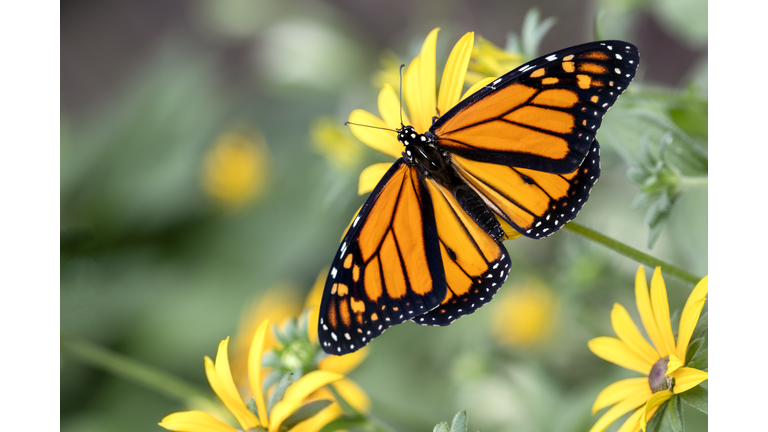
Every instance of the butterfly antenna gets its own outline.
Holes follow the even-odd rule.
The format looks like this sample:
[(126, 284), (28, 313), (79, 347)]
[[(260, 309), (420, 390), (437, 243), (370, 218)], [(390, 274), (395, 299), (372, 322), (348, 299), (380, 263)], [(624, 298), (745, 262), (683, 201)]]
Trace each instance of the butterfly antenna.
[(396, 132), (396, 130), (388, 128), (379, 127), (368, 125), (361, 124), (349, 122), (347, 120), (344, 124), (345, 126), (349, 125), (353, 125), (358, 126), (371, 128), (384, 130), (388, 131), (392, 131)]
[(403, 99), (402, 95), (403, 89), (403, 75), (402, 70), (404, 66), (405, 68), (405, 64), (401, 64), (400, 69), (399, 67), (400, 83), (400, 113), (401, 127), (405, 128), (404, 127), (403, 120)]

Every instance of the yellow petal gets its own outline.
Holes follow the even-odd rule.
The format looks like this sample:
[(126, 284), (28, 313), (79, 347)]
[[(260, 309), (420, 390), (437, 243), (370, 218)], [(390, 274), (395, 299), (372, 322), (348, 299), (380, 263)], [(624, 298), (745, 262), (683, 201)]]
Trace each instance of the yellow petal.
[(443, 115), (455, 105), (458, 103), (463, 87), (474, 43), (474, 32), (468, 32), (455, 45), (446, 63), (442, 76), (437, 105), (439, 114)]
[(611, 315), (612, 326), (618, 338), (627, 344), (636, 354), (647, 362), (651, 367), (661, 357), (645, 339), (642, 335), (625, 308), (620, 303), (615, 303)]
[(618, 381), (603, 389), (596, 399), (593, 405), (592, 412), (594, 414), (604, 408), (615, 404), (623, 400), (636, 396), (644, 395), (646, 401), (652, 394), (646, 377), (637, 377)]
[(675, 343), (671, 325), (667, 292), (665, 286), (660, 267), (656, 267), (652, 277), (650, 294), (653, 311), (660, 339), (657, 348), (662, 357), (675, 353)]
[(594, 354), (603, 359), (625, 368), (631, 370), (641, 373), (647, 376), (650, 372), (652, 365), (650, 365), (631, 350), (626, 343), (614, 338), (608, 337), (598, 337), (588, 342), (588, 347)]
[(462, 101), (482, 88), (488, 85), (499, 77), (489, 77), (479, 81), (470, 87), (464, 94), (461, 98)]
[(341, 374), (317, 370), (309, 373), (290, 386), (286, 392), (284, 398), (274, 406), (271, 412), (269, 424), (268, 428), (269, 432), (276, 432), (280, 427), (284, 420), (300, 407), (305, 398), (310, 394), (325, 385), (343, 378)]
[(388, 84), (385, 84), (379, 93), (378, 102), (379, 111), (387, 127), (394, 129), (400, 128), (403, 124), (408, 125), (410, 123), (408, 118), (402, 109), (401, 101), (392, 86)]
[(419, 55), (412, 61), (406, 73), (404, 88), (404, 92), (414, 128), (420, 133), (426, 132), (432, 124), (432, 117), (437, 116), (436, 105), (436, 87), (435, 83), (436, 61), (436, 39), (439, 28), (434, 28), (426, 38)]
[(315, 345), (318, 335), (318, 325), (319, 309), (322, 298), (325, 282), (329, 271), (328, 267), (324, 267), (319, 273), (314, 284), (305, 300), (304, 310), (309, 310), (308, 315), (308, 336), (311, 343)]
[(351, 112), (348, 120), (350, 124), (350, 129), (354, 136), (365, 144), (374, 149), (396, 158), (399, 158), (402, 152), (403, 145), (397, 141), (396, 131), (384, 130), (388, 128), (385, 122), (372, 114), (364, 110), (356, 109)]
[(672, 354), (669, 357), (667, 365), (667, 370), (665, 374), (667, 376), (672, 376), (673, 373), (678, 369), (683, 366), (682, 362), (676, 355)]
[(292, 432), (319, 432), (323, 427), (343, 414), (342, 410), (335, 402), (313, 416), (298, 424), (289, 430)]
[(207, 413), (202, 411), (186, 411), (173, 413), (163, 418), (159, 425), (168, 430), (182, 432), (238, 432), (236, 429), (224, 423)]
[(617, 431), (618, 432), (638, 432), (640, 429), (640, 419), (641, 415), (645, 412), (643, 406), (642, 408), (635, 410), (627, 419)]
[(706, 297), (708, 293), (708, 276), (705, 276), (696, 286), (691, 293), (688, 298), (681, 314), (678, 332), (678, 341), (676, 349), (677, 356), (684, 361), (686, 357), (688, 345), (691, 337), (694, 331), (704, 305), (706, 301)]
[(636, 273), (635, 286), (636, 303), (641, 320), (649, 337), (659, 353), (661, 353), (660, 346), (660, 338), (658, 329), (652, 307), (646, 278), (642, 264)]
[(647, 422), (651, 417), (655, 411), (655, 409), (670, 399), (673, 395), (672, 391), (668, 390), (665, 391), (657, 392), (650, 398), (645, 406), (644, 411), (645, 415), (640, 415), (640, 421), (642, 430), (645, 431), (647, 424)]
[(369, 347), (365, 347), (355, 352), (340, 356), (326, 356), (319, 364), (318, 369), (322, 370), (346, 375), (348, 373), (359, 365), (367, 356), (369, 351)]
[(351, 380), (347, 379), (343, 379), (331, 384), (334, 388), (344, 400), (350, 404), (357, 411), (364, 414), (370, 411), (371, 402), (364, 390)]
[(235, 417), (244, 430), (250, 429), (258, 424), (256, 416), (248, 410), (245, 404), (242, 400), (235, 385), (230, 371), (227, 350), (229, 337), (220, 343), (217, 354), (215, 364), (207, 355), (204, 359), (206, 375), (213, 390), (229, 410)]
[(263, 352), (265, 336), (269, 323), (266, 319), (255, 332), (249, 355), (248, 366), (250, 385), (262, 426), (266, 427), (268, 423), (267, 412), (262, 389), (262, 384), (261, 361)]
[(615, 405), (603, 414), (593, 426), (590, 430), (590, 432), (601, 432), (611, 425), (618, 419), (630, 411), (644, 404), (647, 400), (644, 393), (639, 395), (633, 395)]
[(361, 173), (359, 177), (358, 194), (362, 195), (373, 191), (386, 172), (387, 172), (394, 163), (388, 163), (379, 163), (373, 164), (365, 168)]
[(693, 368), (681, 367), (674, 372), (671, 376), (675, 379), (675, 384), (673, 391), (676, 395), (689, 390), (702, 382), (708, 379), (708, 372), (698, 370)]

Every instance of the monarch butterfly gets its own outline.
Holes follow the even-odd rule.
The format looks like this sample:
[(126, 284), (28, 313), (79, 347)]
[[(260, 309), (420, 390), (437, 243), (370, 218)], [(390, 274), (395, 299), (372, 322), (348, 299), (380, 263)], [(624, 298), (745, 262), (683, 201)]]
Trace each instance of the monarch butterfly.
[(525, 236), (536, 239), (550, 235), (576, 216), (600, 174), (599, 145), (595, 137), (604, 114), (633, 80), (640, 56), (636, 46), (622, 41), (599, 41), (567, 48), (525, 63), (472, 94), (440, 116), (423, 135), (403, 123), (396, 131), (404, 152), (381, 179), (349, 227), (334, 258), (324, 288), (318, 323), (319, 342), (326, 353), (341, 355), (359, 350), (389, 327), (410, 319), (419, 324), (445, 326), (459, 317), (472, 313), (490, 300), (509, 275), (511, 260), (502, 242), (507, 238), (501, 220)]

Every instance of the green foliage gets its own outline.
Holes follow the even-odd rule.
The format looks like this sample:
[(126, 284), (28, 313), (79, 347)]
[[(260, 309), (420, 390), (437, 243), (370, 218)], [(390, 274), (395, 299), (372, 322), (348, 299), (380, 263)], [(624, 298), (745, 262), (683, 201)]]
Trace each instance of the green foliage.
[(537, 57), (538, 48), (542, 40), (546, 34), (555, 24), (557, 20), (553, 17), (549, 17), (541, 20), (541, 15), (540, 10), (534, 7), (529, 9), (525, 16), (522, 27), (521, 35), (518, 37), (516, 33), (510, 33), (507, 45), (507, 50), (514, 53), (522, 53), (525, 59), (532, 59)]
[(708, 390), (701, 386), (697, 386), (687, 391), (680, 394), (680, 396), (684, 402), (700, 411), (705, 414), (708, 414)]
[(468, 426), (468, 418), (466, 410), (462, 410), (457, 413), (454, 417), (450, 426), (447, 422), (440, 422), (433, 428), (433, 432), (467, 432)]

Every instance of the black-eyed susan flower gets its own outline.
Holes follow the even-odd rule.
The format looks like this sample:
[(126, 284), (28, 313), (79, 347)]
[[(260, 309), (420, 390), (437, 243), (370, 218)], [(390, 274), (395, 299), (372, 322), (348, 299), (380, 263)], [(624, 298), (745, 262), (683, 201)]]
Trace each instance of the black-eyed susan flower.
[(514, 285), (504, 289), (505, 293), (499, 296), (495, 303), (492, 329), (497, 340), (504, 345), (523, 348), (532, 346), (545, 340), (551, 335), (557, 321), (557, 302), (551, 291), (540, 280), (531, 280), (523, 284)]
[[(286, 389), (283, 397), (268, 410), (262, 386), (261, 364), (265, 337), (269, 321), (264, 321), (254, 335), (248, 359), (249, 380), (253, 398), (251, 403), (246, 403), (240, 395), (231, 374), (227, 349), (229, 338), (222, 341), (219, 346), (215, 362), (206, 356), (204, 360), (206, 375), (213, 390), (236, 419), (242, 431), (262, 431), (277, 432), (286, 420), (304, 405), (310, 395), (326, 385), (341, 379), (342, 375), (333, 372), (317, 370), (304, 375)], [(173, 413), (163, 418), (159, 425), (168, 430), (188, 432), (238, 432), (237, 428), (229, 425), (203, 411), (193, 410)]]
[(624, 307), (616, 302), (611, 314), (611, 322), (617, 337), (599, 337), (590, 341), (588, 345), (591, 351), (600, 358), (644, 375), (643, 377), (625, 379), (612, 384), (604, 389), (598, 396), (593, 406), (593, 413), (607, 407), (611, 407), (594, 425), (589, 432), (601, 432), (628, 412), (634, 411), (620, 428), (618, 432), (635, 432), (645, 428), (646, 423), (657, 409), (675, 395), (688, 391), (708, 379), (708, 372), (684, 366), (688, 347), (708, 293), (708, 278), (704, 277), (692, 291), (681, 313), (676, 342), (673, 334), (665, 285), (659, 267), (655, 269), (649, 291), (645, 274), (642, 265), (636, 274), (635, 289), (637, 306), (644, 327), (653, 345), (646, 341)]
[(239, 133), (228, 132), (221, 135), (205, 156), (201, 181), (204, 189), (218, 204), (229, 209), (236, 209), (258, 198), (264, 190), (267, 176), (268, 158), (268, 151), (264, 140), (259, 134), (254, 132), (248, 135)]
[(484, 38), (479, 37), (473, 49), (469, 66), (466, 78), (466, 82), (470, 84), (474, 84), (488, 77), (500, 76), (508, 72), (521, 65), (524, 59), (523, 54), (510, 52), (501, 48)]
[[(418, 55), (411, 62), (404, 75), (402, 92), (408, 112), (401, 108), (401, 102), (397, 93), (391, 84), (384, 84), (379, 94), (378, 103), (380, 117), (361, 109), (352, 110), (348, 119), (352, 133), (361, 141), (370, 147), (395, 158), (399, 158), (405, 146), (397, 140), (397, 134), (393, 131), (404, 124), (413, 126), (417, 133), (423, 134), (429, 130), (434, 118), (445, 113), (462, 100), (491, 82), (498, 77), (489, 77), (479, 81), (462, 94), (468, 67), (474, 44), (474, 32), (465, 33), (452, 49), (442, 73), (439, 89), (436, 84), (436, 44), (439, 28), (435, 28), (427, 36)], [(372, 191), (376, 185), (393, 163), (377, 163), (366, 168), (360, 173), (358, 191), (361, 195)], [(501, 224), (510, 239), (521, 235), (499, 218)]]
[[(263, 351), (274, 350), (265, 356), (262, 371), (263, 386), (270, 389), (285, 373), (292, 372), (300, 375), (317, 370), (345, 375), (355, 369), (367, 356), (369, 350), (365, 348), (344, 356), (328, 356), (321, 352), (317, 338), (317, 320), (325, 278), (328, 268), (321, 270), (312, 289), (303, 301), (295, 294), (296, 290), (285, 284), (275, 286), (244, 312), (238, 333), (233, 344), (235, 348), (232, 363), (232, 376), (245, 400), (251, 397), (250, 374), (247, 368), (250, 345), (244, 342), (253, 339), (257, 324), (267, 320), (277, 323), (265, 334)], [(347, 404), (358, 413), (365, 415), (370, 411), (370, 400), (364, 391), (353, 381), (344, 377), (330, 384), (331, 389), (321, 388), (306, 397), (306, 401), (328, 400), (332, 403), (308, 419), (296, 425), (292, 430), (302, 432), (313, 432), (345, 414), (341, 405)], [(340, 405), (338, 398), (344, 399)], [(301, 319), (295, 319), (301, 314)]]

